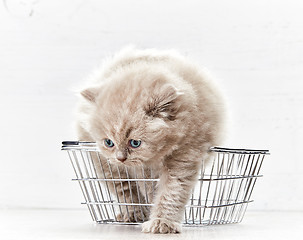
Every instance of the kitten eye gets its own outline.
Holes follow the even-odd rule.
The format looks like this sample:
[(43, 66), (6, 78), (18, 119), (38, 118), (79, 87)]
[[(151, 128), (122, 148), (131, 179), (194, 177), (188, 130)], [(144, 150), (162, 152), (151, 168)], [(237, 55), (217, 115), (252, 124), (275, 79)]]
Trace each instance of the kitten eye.
[(141, 145), (141, 141), (140, 140), (136, 140), (132, 139), (129, 141), (130, 146), (133, 148), (137, 148)]
[(105, 146), (106, 146), (110, 148), (112, 148), (114, 145), (113, 141), (109, 139), (104, 139), (104, 142)]

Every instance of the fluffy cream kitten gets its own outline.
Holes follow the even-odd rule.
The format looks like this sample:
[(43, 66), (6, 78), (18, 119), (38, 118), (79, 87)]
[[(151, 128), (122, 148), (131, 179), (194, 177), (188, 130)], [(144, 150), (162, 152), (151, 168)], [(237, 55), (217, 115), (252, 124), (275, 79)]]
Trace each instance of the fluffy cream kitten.
[[(144, 218), (149, 215), (149, 220), (142, 225), (142, 232), (163, 233), (177, 233), (181, 231), (180, 223), (184, 213), (184, 207), (189, 199), (191, 190), (195, 184), (202, 161), (208, 161), (210, 147), (221, 143), (223, 115), (224, 109), (220, 95), (212, 81), (202, 69), (174, 51), (160, 51), (153, 49), (141, 50), (128, 47), (106, 61), (101, 68), (92, 77), (91, 86), (81, 91), (82, 97), (79, 106), (78, 130), (79, 140), (96, 141), (103, 157), (102, 162), (108, 159), (114, 164), (124, 164), (128, 166), (142, 164), (153, 168), (160, 178), (159, 184), (155, 194), (148, 193), (154, 204), (150, 214), (145, 210)], [(133, 221), (134, 214), (140, 219), (140, 213), (133, 211), (130, 218), (125, 212), (118, 217), (125, 221)], [(129, 199), (128, 185), (123, 185), (127, 199)], [(120, 183), (115, 186), (120, 196), (122, 191)], [(139, 195), (134, 187), (135, 196)], [(139, 199), (133, 199), (136, 203)]]

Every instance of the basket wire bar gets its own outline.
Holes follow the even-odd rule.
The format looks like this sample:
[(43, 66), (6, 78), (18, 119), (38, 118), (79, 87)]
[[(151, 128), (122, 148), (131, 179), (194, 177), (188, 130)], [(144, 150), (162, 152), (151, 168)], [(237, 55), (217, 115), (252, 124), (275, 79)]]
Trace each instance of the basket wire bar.
[[(83, 204), (87, 205), (89, 211), (93, 221), (101, 223), (136, 224), (141, 223), (146, 219), (153, 204), (152, 199), (159, 183), (159, 178), (152, 169), (148, 168), (143, 165), (136, 167), (130, 167), (123, 164), (112, 164), (110, 161), (103, 158), (98, 149), (96, 143), (90, 142), (69, 141), (62, 143), (62, 150), (67, 151), (69, 159), (72, 165), (76, 178), (71, 179), (78, 182), (84, 198)], [(236, 149), (214, 147), (209, 150), (213, 152), (213, 158), (205, 165), (203, 160), (198, 180), (192, 191), (189, 201), (185, 208), (183, 224), (189, 226), (209, 225), (218, 224), (237, 223), (242, 221), (247, 208), (248, 204), (252, 202), (251, 197), (257, 179), (261, 176), (260, 171), (264, 158), (270, 152), (267, 150), (258, 150)], [(128, 217), (125, 223), (125, 213)], [(124, 213), (124, 220), (122, 217)]]

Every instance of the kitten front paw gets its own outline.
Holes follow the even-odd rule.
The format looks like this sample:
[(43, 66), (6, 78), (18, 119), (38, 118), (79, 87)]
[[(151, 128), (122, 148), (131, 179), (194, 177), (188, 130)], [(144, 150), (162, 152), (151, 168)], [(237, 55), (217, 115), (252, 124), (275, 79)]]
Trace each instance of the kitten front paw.
[(163, 234), (172, 233), (180, 233), (181, 231), (181, 224), (176, 222), (173, 222), (163, 218), (155, 218), (143, 223), (142, 226), (142, 232), (147, 233), (159, 233)]
[(148, 219), (148, 215), (149, 213), (146, 209), (142, 208), (143, 209), (137, 209), (134, 211), (133, 209), (128, 211), (124, 210), (123, 213), (119, 213), (117, 216), (117, 220), (120, 222), (142, 222)]

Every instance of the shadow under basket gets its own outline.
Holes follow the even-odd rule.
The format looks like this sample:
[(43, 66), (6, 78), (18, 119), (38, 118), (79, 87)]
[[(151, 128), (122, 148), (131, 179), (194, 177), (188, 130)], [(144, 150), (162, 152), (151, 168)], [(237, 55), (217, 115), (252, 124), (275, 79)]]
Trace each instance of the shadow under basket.
[[(159, 179), (154, 176), (152, 169), (140, 167), (125, 167), (125, 165), (118, 166), (110, 163), (109, 161), (102, 161), (96, 143), (91, 142), (69, 141), (62, 142), (62, 150), (67, 152), (76, 176), (73, 180), (79, 183), (86, 204), (93, 220), (99, 223), (132, 224), (142, 223), (143, 219), (144, 211), (148, 211), (153, 205), (148, 197), (146, 187), (155, 191)], [(269, 154), (269, 150), (258, 150), (236, 149), (213, 147), (209, 150), (215, 153), (213, 158), (207, 166), (202, 166), (197, 183), (192, 191), (190, 199), (186, 206), (184, 214), (183, 224), (188, 226), (220, 224), (236, 223), (241, 222), (249, 203), (253, 202), (251, 197), (257, 178), (262, 177), (260, 171), (265, 155)], [(123, 222), (119, 217), (124, 208), (127, 215), (131, 212), (137, 212), (131, 222)], [(125, 194), (124, 189), (130, 189), (130, 199), (126, 201)], [(121, 183), (122, 195), (118, 196), (118, 192), (115, 186), (119, 186)], [(126, 174), (127, 177), (121, 177), (120, 172)], [(143, 196), (136, 197), (137, 193)]]

